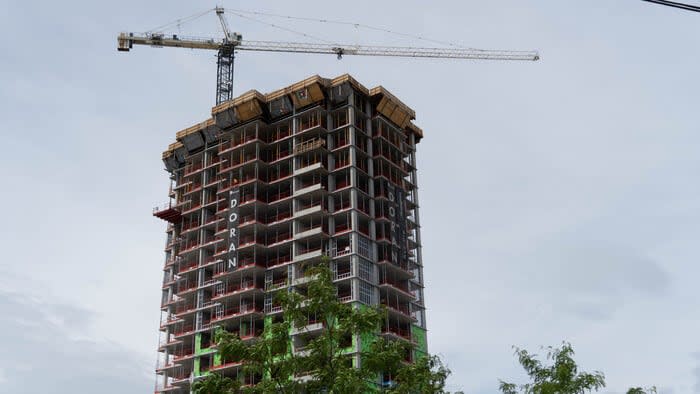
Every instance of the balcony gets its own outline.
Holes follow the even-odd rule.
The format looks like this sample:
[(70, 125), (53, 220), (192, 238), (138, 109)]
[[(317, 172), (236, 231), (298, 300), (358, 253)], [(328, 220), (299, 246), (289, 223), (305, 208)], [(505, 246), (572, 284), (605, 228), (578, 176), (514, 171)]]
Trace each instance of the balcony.
[(178, 205), (173, 204), (171, 201), (167, 203), (153, 209), (153, 216), (157, 217), (170, 223), (176, 224), (180, 222), (182, 218), (182, 214)]
[(283, 200), (290, 197), (291, 196), (291, 192), (289, 190), (285, 190), (275, 194), (271, 195), (268, 200), (268, 204), (273, 204)]
[(315, 183), (308, 185), (302, 185), (300, 189), (295, 191), (293, 196), (297, 197), (305, 194), (310, 193), (321, 191), (325, 191), (326, 187), (323, 182), (317, 182), (319, 183)]
[(179, 268), (178, 270), (178, 274), (181, 274), (192, 270), (198, 266), (198, 262), (196, 260), (191, 262), (182, 264)]
[(310, 205), (307, 207), (301, 207), (298, 211), (294, 213), (294, 218), (296, 219), (318, 213), (322, 213), (325, 209), (323, 204), (319, 202), (317, 205)]
[(261, 141), (257, 136), (253, 134), (242, 136), (237, 137), (237, 138), (222, 142), (222, 143), (219, 147), (219, 152), (220, 154), (228, 152), (248, 144), (257, 141)]
[(320, 148), (325, 147), (325, 141), (318, 138), (313, 139), (299, 143), (294, 147), (294, 154), (299, 154), (315, 150)]
[(324, 225), (311, 228), (305, 229), (299, 232), (294, 235), (294, 240), (299, 240), (309, 238), (316, 238), (320, 237), (327, 236), (327, 229)]
[(412, 337), (410, 329), (405, 329), (397, 327), (383, 327), (382, 330), (382, 334), (387, 335), (406, 340), (412, 342)]
[(270, 225), (277, 224), (287, 219), (291, 218), (291, 211), (282, 211), (284, 212), (280, 212), (269, 215), (265, 218), (265, 224)]
[(232, 307), (226, 308), (222, 314), (212, 318), (211, 322), (221, 322), (248, 314), (255, 313), (262, 313), (256, 306), (252, 305), (241, 307)]
[(309, 249), (304, 250), (304, 249), (300, 250), (300, 253), (296, 256), (294, 257), (293, 261), (296, 263), (308, 260), (319, 258), (324, 255), (323, 250), (321, 248), (313, 250)]
[(287, 286), (288, 284), (288, 279), (286, 278), (279, 278), (281, 279), (277, 279), (270, 282), (266, 282), (265, 285), (265, 290), (268, 291), (279, 289)]
[(321, 162), (318, 162), (311, 164), (294, 170), (294, 175), (297, 176), (309, 173), (316, 171), (323, 171), (323, 172), (327, 171), (326, 166)]
[(185, 166), (184, 171), (184, 176), (188, 176), (194, 174), (203, 169), (203, 164), (201, 160), (198, 161), (198, 162)]
[(260, 288), (255, 286), (255, 283), (252, 281), (242, 283), (230, 284), (228, 286), (221, 288), (217, 288), (212, 299), (220, 300), (227, 297), (245, 292), (251, 290), (263, 290)]
[(269, 267), (273, 267), (286, 264), (292, 262), (292, 260), (290, 256), (282, 256), (276, 258), (268, 259), (267, 263)]
[(277, 246), (281, 244), (292, 240), (291, 233), (289, 232), (284, 232), (286, 233), (281, 233), (269, 236), (267, 246)]
[(322, 322), (314, 322), (301, 327), (293, 327), (291, 330), (290, 335), (307, 334), (309, 334), (315, 332), (320, 331), (324, 326)]
[(399, 292), (409, 298), (413, 299), (414, 296), (409, 289), (407, 283), (400, 283), (386, 279), (382, 279), (379, 283), (380, 287), (389, 287)]

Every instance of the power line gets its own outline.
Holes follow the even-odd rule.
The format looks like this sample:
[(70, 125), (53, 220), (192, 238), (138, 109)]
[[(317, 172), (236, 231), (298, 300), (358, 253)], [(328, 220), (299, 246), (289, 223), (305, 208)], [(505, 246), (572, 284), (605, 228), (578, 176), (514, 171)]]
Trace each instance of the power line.
[(697, 12), (700, 12), (700, 6), (696, 6), (688, 4), (681, 3), (664, 0), (641, 0), (648, 2), (660, 5), (662, 5), (685, 10)]

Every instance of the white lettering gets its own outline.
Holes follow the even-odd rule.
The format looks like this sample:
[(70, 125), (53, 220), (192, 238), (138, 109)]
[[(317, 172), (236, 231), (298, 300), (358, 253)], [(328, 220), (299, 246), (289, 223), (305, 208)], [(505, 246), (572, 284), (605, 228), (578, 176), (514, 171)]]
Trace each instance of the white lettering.
[(390, 217), (394, 217), (395, 215), (395, 211), (394, 207), (389, 207), (389, 213)]
[(238, 203), (238, 200), (234, 198), (233, 197), (230, 201), (230, 208), (234, 208), (237, 207)]
[(233, 257), (228, 259), (228, 268), (236, 268), (237, 266), (237, 258), (235, 257)]
[(238, 217), (237, 213), (231, 213), (229, 217), (229, 222), (232, 223), (236, 222)]
[(235, 228), (231, 228), (229, 234), (229, 238), (232, 238), (236, 236), (236, 233), (237, 229)]

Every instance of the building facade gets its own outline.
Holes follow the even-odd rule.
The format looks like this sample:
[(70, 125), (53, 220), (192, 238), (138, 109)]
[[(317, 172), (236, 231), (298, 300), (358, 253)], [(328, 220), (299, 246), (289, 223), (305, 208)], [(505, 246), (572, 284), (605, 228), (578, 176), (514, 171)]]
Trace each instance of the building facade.
[[(254, 384), (257, 377), (240, 375), (240, 364), (221, 359), (212, 346), (213, 332), (218, 326), (247, 339), (261, 335), (266, 320), (282, 313), (273, 294), (304, 284), (304, 268), (328, 256), (340, 300), (355, 305), (385, 305), (388, 313), (380, 334), (416, 344), (416, 352), (427, 352), (416, 164), (416, 147), (424, 133), (412, 123), (416, 113), (382, 87), (367, 89), (347, 74), (332, 80), (315, 76), (267, 95), (253, 90), (213, 108), (211, 119), (176, 133), (176, 140), (162, 155), (171, 180), (168, 204), (154, 209), (154, 215), (168, 222), (162, 295), (160, 337), (156, 392), (187, 393), (192, 382), (212, 370)], [(295, 351), (305, 346), (302, 337), (293, 337)], [(351, 351), (360, 352), (361, 339), (353, 338)]]

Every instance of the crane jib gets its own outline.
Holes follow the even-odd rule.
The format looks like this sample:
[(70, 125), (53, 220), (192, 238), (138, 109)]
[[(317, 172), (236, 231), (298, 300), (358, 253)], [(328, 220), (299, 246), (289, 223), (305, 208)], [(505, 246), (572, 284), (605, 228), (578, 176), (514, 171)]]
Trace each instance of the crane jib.
[(196, 38), (165, 37), (161, 35), (137, 35), (122, 33), (119, 37), (119, 50), (129, 50), (133, 44), (163, 47), (177, 47), (197, 49), (218, 50), (225, 48), (249, 51), (280, 52), (297, 53), (367, 56), (411, 57), (424, 58), (469, 59), (500, 60), (528, 60), (533, 61), (541, 59), (536, 51), (487, 50), (464, 48), (435, 48), (367, 46), (328, 44), (264, 41), (232, 41)]
[(217, 105), (233, 99), (233, 72), (234, 54), (236, 50), (249, 51), (296, 53), (313, 54), (329, 54), (336, 55), (340, 60), (344, 55), (420, 58), (449, 59), (497, 60), (518, 61), (536, 61), (541, 59), (537, 51), (484, 50), (469, 48), (430, 48), (408, 47), (370, 46), (334, 44), (267, 41), (243, 41), (241, 35), (237, 33), (226, 32), (226, 38), (219, 40), (208, 38), (184, 37), (159, 33), (144, 34), (122, 33), (118, 36), (118, 51), (129, 51), (135, 45), (146, 45), (156, 47), (172, 47), (211, 50), (218, 50), (217, 63), (217, 81), (216, 101)]

